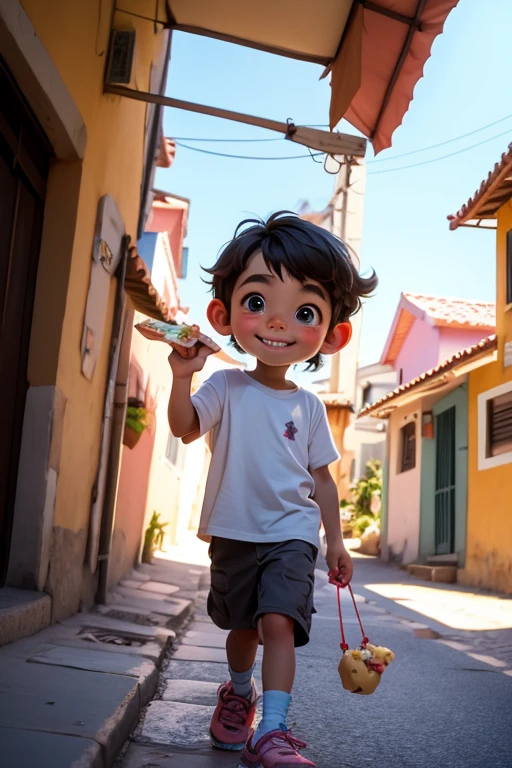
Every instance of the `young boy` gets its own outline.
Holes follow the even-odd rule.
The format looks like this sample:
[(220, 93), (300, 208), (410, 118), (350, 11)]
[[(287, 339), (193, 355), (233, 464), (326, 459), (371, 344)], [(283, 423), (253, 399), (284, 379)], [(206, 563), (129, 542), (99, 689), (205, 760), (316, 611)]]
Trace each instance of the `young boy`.
[[(286, 211), (272, 215), (266, 223), (250, 220), (243, 222), (210, 271), (213, 298), (206, 313), (212, 326), (221, 335), (230, 336), (235, 347), (257, 359), (255, 371), (229, 370), (217, 372), (191, 397), (192, 373), (201, 370), (211, 349), (202, 345), (169, 357), (173, 378), (168, 414), (172, 433), (187, 443), (210, 432), (212, 456), (198, 536), (210, 543), (211, 575), (208, 612), (216, 626), (231, 630), (225, 642), (231, 680), (220, 687), (211, 726), (211, 739), (214, 747), (242, 751), (240, 768), (316, 767), (298, 752), (307, 745), (297, 740), (285, 726), (295, 671), (295, 647), (308, 643), (313, 607), (314, 574), (321, 520), (327, 537), (327, 566), (344, 583), (350, 582), (354, 567), (342, 539), (337, 489), (327, 466), (339, 457), (329, 430), (324, 406), (314, 394), (300, 388), (286, 378), (289, 367), (306, 361), (313, 370), (319, 367), (322, 354), (336, 354), (350, 341), (351, 332), (349, 317), (361, 308), (360, 297), (369, 295), (378, 283), (375, 274), (366, 279), (359, 276), (344, 244), (332, 234)], [(252, 675), (258, 643), (263, 643), (262, 679), (263, 695), (262, 719), (254, 733), (251, 728), (255, 714), (256, 691)]]

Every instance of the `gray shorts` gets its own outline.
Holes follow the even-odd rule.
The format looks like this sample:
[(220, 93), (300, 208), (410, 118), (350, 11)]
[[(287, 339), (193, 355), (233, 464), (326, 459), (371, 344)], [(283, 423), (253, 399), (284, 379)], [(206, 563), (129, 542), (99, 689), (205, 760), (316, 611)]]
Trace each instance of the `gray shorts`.
[(256, 543), (213, 537), (209, 552), (211, 560), (211, 584), (208, 599), (208, 612), (214, 623), (222, 629), (255, 629), (259, 618), (267, 613), (277, 613), (291, 617), (295, 623), (295, 646), (302, 646), (308, 643), (312, 615), (315, 611), (313, 604), (314, 577), (317, 549), (310, 543), (300, 540), (294, 540), (277, 543)]

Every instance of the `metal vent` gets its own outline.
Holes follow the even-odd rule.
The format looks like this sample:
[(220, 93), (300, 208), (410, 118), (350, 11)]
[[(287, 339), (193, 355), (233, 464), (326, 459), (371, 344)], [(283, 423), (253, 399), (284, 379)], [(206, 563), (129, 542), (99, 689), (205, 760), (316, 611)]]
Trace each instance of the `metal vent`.
[(131, 79), (136, 34), (135, 30), (112, 30), (110, 45), (108, 65), (106, 75), (106, 82), (110, 84), (129, 84)]

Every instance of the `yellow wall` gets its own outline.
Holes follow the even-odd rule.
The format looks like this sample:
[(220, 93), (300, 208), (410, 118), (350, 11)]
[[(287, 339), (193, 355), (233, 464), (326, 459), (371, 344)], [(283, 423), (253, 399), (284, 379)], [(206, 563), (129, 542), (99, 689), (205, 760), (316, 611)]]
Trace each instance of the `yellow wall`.
[(512, 381), (512, 367), (504, 368), (503, 348), (506, 341), (512, 341), (512, 311), (506, 311), (505, 298), (506, 232), (512, 228), (512, 206), (508, 203), (499, 210), (497, 238), (497, 314), (498, 361), (471, 372), (469, 376), (469, 448), (467, 544), (466, 567), (459, 572), (458, 581), (463, 584), (472, 585), (512, 593), (512, 517), (510, 513), (512, 486), (512, 464), (478, 471), (478, 414), (477, 409), (478, 395), (504, 383)]
[[(91, 267), (91, 255), (98, 202), (103, 195), (110, 194), (114, 199), (124, 220), (127, 233), (136, 239), (145, 148), (146, 103), (103, 93), (103, 81), (112, 17), (115, 28), (136, 28), (137, 34), (132, 87), (149, 90), (152, 63), (161, 64), (166, 50), (166, 34), (149, 22), (113, 12), (113, 0), (92, 3), (87, 0), (22, 0), (22, 5), (63, 79), (87, 127), (87, 142), (83, 162), (55, 160), (50, 175), (29, 364), (30, 385), (55, 384), (67, 398), (54, 525), (80, 535), (83, 550), (87, 539), (92, 489), (97, 469), (103, 406), (116, 280), (112, 282), (101, 350), (92, 382), (82, 376), (80, 346)], [(129, 0), (129, 10), (149, 17), (154, 13), (155, 4), (145, 0)], [(63, 214), (63, 203), (74, 196), (74, 204)]]

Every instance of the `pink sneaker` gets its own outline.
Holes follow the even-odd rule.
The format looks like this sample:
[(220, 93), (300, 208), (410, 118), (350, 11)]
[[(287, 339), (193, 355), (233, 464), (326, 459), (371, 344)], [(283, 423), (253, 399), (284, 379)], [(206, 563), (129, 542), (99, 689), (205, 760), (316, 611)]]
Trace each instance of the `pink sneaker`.
[(257, 694), (255, 686), (253, 681), (253, 696), (251, 702), (234, 694), (231, 681), (219, 686), (218, 695), (218, 703), (213, 715), (210, 727), (210, 738), (213, 746), (221, 749), (237, 751), (243, 749), (248, 739), (255, 715)]
[(238, 768), (316, 768), (315, 764), (299, 754), (298, 750), (306, 747), (307, 745), (293, 736), (290, 730), (275, 730), (266, 734), (259, 739), (255, 746), (252, 745), (252, 736), (248, 741), (243, 751)]

